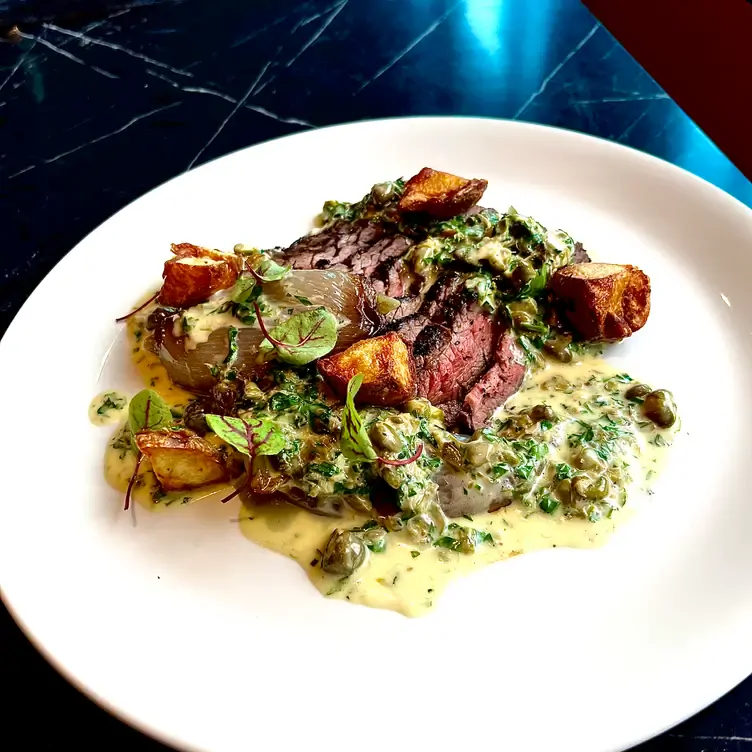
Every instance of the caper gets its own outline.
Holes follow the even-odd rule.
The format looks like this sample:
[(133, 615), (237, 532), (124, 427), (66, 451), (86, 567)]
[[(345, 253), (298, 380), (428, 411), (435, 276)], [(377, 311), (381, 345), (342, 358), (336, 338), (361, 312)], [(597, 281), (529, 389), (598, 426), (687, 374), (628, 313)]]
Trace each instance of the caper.
[(626, 398), (632, 400), (639, 400), (644, 399), (645, 396), (651, 392), (651, 388), (645, 384), (635, 384), (628, 389), (625, 393)]
[(406, 531), (410, 537), (415, 543), (426, 544), (431, 541), (431, 535), (436, 526), (428, 515), (423, 514), (412, 517), (406, 524)]
[(535, 406), (528, 411), (528, 414), (532, 420), (536, 422), (544, 421), (553, 421), (555, 418), (555, 414), (553, 410), (549, 405), (540, 404)]
[(175, 309), (162, 308), (161, 307), (156, 309), (148, 316), (146, 326), (147, 330), (154, 330), (159, 328), (166, 324), (170, 318), (175, 317)]
[(367, 514), (372, 511), (373, 507), (368, 497), (356, 494), (347, 494), (344, 498), (347, 505), (348, 506), (355, 511), (360, 513)]
[(501, 446), (498, 450), (499, 456), (501, 461), (514, 467), (516, 467), (520, 463), (520, 459), (516, 452), (510, 447)]
[(536, 276), (536, 271), (528, 261), (521, 261), (515, 269), (514, 275), (517, 281), (524, 283), (532, 279)]
[(601, 500), (608, 496), (611, 489), (611, 484), (607, 477), (601, 475), (587, 487), (585, 494), (586, 498), (593, 500)]
[(642, 411), (644, 415), (658, 426), (662, 428), (667, 428), (672, 426), (676, 420), (676, 410), (672, 395), (668, 390), (660, 389), (648, 393), (645, 397), (642, 406)]
[(487, 462), (491, 448), (490, 442), (480, 439), (469, 443), (465, 447), (465, 458), (468, 464), (475, 467), (479, 467)]
[(399, 489), (403, 484), (404, 480), (403, 475), (398, 467), (387, 465), (380, 468), (380, 474), (383, 480), (393, 489)]
[(328, 573), (343, 576), (349, 576), (363, 564), (367, 555), (367, 548), (361, 537), (349, 530), (335, 529), (327, 542), (322, 560), (322, 569)]
[(560, 501), (566, 504), (571, 503), (572, 493), (572, 482), (570, 478), (565, 478), (559, 481), (558, 481), (555, 487), (555, 494)]
[(513, 302), (509, 304), (509, 309), (512, 314), (517, 313), (526, 313), (532, 316), (538, 315), (538, 306), (534, 298), (525, 298), (525, 299)]
[(402, 448), (402, 442), (399, 436), (393, 427), (383, 421), (377, 421), (369, 428), (369, 436), (371, 440), (377, 448), (391, 452), (399, 452)]
[(586, 470), (590, 470), (602, 467), (602, 461), (601, 460), (593, 449), (584, 449), (573, 454), (572, 461), (573, 466), (579, 469)]
[(527, 432), (533, 425), (533, 421), (527, 413), (522, 413), (518, 415), (510, 417), (505, 423), (503, 427), (499, 433), (506, 438), (516, 438)]
[(371, 547), (373, 551), (377, 549), (383, 551), (386, 545), (386, 541), (387, 531), (380, 527), (373, 527), (362, 533), (362, 536), (367, 545)]
[(372, 187), (371, 194), (374, 203), (382, 205), (387, 203), (394, 197), (394, 183), (390, 181), (376, 184)]
[(387, 530), (391, 532), (398, 532), (404, 529), (405, 525), (405, 521), (398, 515), (395, 514), (384, 518), (382, 521)]
[(444, 422), (444, 412), (439, 408), (435, 407), (427, 400), (423, 398), (418, 398), (410, 400), (406, 403), (405, 407), (408, 412), (418, 417), (423, 417), (430, 420)]
[(508, 307), (514, 327), (518, 329), (528, 329), (537, 325), (538, 307), (533, 298), (528, 298), (521, 301), (517, 301), (510, 303)]
[(557, 335), (545, 342), (543, 347), (545, 351), (560, 361), (566, 363), (571, 362), (573, 358), (572, 353), (569, 347), (571, 343), (571, 336)]
[(207, 433), (208, 427), (205, 416), (205, 409), (201, 400), (194, 400), (188, 404), (183, 413), (183, 424), (189, 429), (202, 436)]
[(460, 528), (456, 533), (456, 537), (460, 545), (460, 550), (466, 554), (472, 554), (475, 550), (475, 542), (469, 530), (465, 528)]
[(572, 482), (572, 489), (580, 497), (586, 498), (591, 484), (590, 480), (585, 476), (576, 476)]
[(554, 390), (559, 391), (565, 391), (573, 389), (573, 385), (564, 377), (559, 375), (554, 375), (550, 381), (552, 386)]
[(379, 313), (385, 316), (400, 307), (400, 302), (398, 299), (380, 294), (377, 294), (376, 299), (376, 308)]
[(463, 461), (462, 454), (457, 446), (452, 443), (447, 443), (442, 446), (441, 453), (442, 459), (452, 468), (457, 471), (463, 470)]

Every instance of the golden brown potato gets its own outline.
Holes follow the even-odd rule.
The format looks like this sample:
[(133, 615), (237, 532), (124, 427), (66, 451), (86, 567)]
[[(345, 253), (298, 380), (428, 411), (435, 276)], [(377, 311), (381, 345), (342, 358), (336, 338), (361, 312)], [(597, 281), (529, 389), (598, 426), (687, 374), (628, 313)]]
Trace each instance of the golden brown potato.
[(236, 282), (241, 270), (240, 260), (237, 256), (185, 243), (171, 245), (171, 250), (176, 256), (165, 263), (163, 274), (164, 281), (159, 297), (159, 304), (171, 307), (190, 307), (206, 300), (217, 291), (230, 287)]
[(386, 335), (359, 341), (340, 353), (320, 359), (318, 363), (319, 372), (335, 393), (344, 398), (349, 380), (359, 373), (363, 375), (363, 382), (356, 399), (361, 403), (388, 406), (397, 406), (416, 396), (416, 378), (413, 357), (407, 346), (397, 334), (390, 333)]
[(487, 181), (480, 179), (467, 179), (428, 168), (423, 168), (418, 174), (409, 179), (399, 203), (399, 209), (404, 212), (414, 213), (418, 212), (427, 214), (435, 218), (444, 219), (466, 212), (480, 200), (487, 186)]
[(560, 316), (568, 322), (582, 339), (611, 341), (624, 339), (645, 326), (650, 310), (650, 281), (647, 275), (635, 266), (598, 263), (582, 263), (559, 268), (552, 278), (551, 288)]
[(140, 431), (134, 438), (139, 448), (150, 461), (153, 470), (162, 488), (167, 491), (190, 489), (213, 483), (228, 480), (230, 474), (224, 454), (200, 437), (187, 430), (175, 431)]

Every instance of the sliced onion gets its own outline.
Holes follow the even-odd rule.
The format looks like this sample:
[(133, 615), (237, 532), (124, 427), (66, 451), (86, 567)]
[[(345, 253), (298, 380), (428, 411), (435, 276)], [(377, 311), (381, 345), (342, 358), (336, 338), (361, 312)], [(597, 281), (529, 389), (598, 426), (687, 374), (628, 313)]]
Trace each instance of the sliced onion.
[[(314, 306), (324, 306), (343, 322), (338, 332), (337, 344), (333, 352), (344, 350), (356, 341), (374, 335), (383, 326), (384, 318), (377, 310), (376, 295), (368, 279), (342, 271), (320, 270), (297, 270), (282, 280), (264, 285), (264, 299), (284, 311), (279, 320), (287, 317), (289, 311), (296, 313)], [(229, 352), (228, 328), (214, 330), (205, 342), (192, 349), (186, 348), (185, 337), (175, 337), (171, 320), (164, 323), (155, 339), (160, 343), (158, 354), (170, 377), (177, 384), (199, 392), (208, 391), (216, 382), (218, 377), (211, 372), (223, 364)], [(238, 327), (238, 355), (233, 365), (240, 374), (251, 374), (258, 365), (258, 348), (263, 338), (260, 329), (255, 325), (251, 327)], [(269, 328), (276, 324), (275, 318), (264, 319)]]

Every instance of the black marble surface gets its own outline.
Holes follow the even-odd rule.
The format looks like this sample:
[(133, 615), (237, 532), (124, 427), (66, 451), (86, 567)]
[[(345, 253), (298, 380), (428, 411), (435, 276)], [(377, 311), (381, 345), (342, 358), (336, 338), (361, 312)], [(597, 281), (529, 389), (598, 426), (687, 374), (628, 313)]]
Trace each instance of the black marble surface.
[[(50, 268), (85, 235), (121, 207), (163, 181), (229, 151), (299, 130), (365, 118), (419, 114), (479, 115), (535, 121), (579, 130), (645, 150), (686, 168), (752, 206), (752, 186), (576, 0), (256, 0), (250, 3), (229, 0), (141, 1), (131, 7), (126, 1), (104, 16), (79, 19), (63, 12), (44, 21), (28, 18), (0, 44), (0, 333)], [(73, 744), (82, 749), (126, 748), (151, 752), (164, 748), (115, 720), (67, 685), (37, 654), (3, 610), (0, 620), (2, 631), (5, 738), (23, 739), (23, 749), (45, 750)], [(639, 749), (643, 752), (752, 752), (752, 679), (706, 711)]]

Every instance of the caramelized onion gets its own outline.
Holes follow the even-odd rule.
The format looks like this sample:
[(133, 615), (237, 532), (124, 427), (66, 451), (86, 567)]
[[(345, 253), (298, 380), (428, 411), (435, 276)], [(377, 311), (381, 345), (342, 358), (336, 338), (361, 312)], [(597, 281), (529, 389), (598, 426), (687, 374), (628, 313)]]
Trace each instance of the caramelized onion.
[[(264, 301), (281, 310), (280, 320), (287, 317), (289, 311), (296, 313), (311, 307), (323, 306), (344, 322), (338, 332), (337, 344), (333, 352), (344, 350), (356, 341), (374, 335), (383, 325), (383, 316), (377, 312), (376, 294), (368, 279), (342, 271), (310, 270), (297, 270), (279, 282), (264, 284)], [(217, 376), (212, 374), (226, 360), (229, 350), (228, 329), (224, 327), (213, 331), (205, 342), (192, 349), (186, 346), (186, 337), (176, 337), (173, 331), (173, 320), (169, 319), (155, 334), (155, 340), (159, 343), (158, 354), (172, 381), (191, 390), (202, 392), (209, 390), (217, 381)], [(258, 348), (263, 339), (260, 329), (255, 326), (238, 326), (238, 354), (232, 366), (242, 375), (251, 375), (258, 366)], [(264, 317), (268, 327), (276, 325), (273, 317)]]

